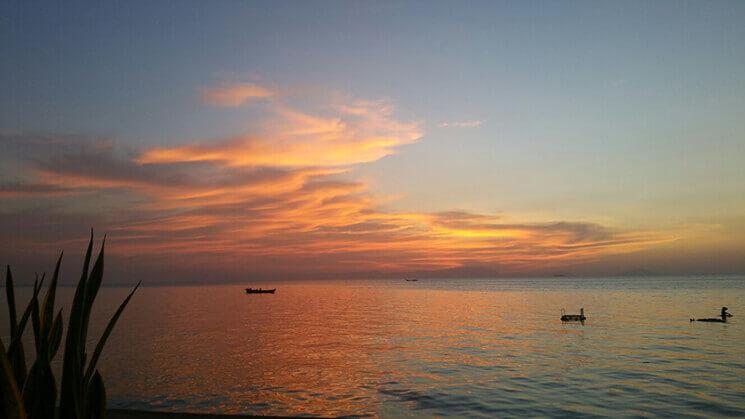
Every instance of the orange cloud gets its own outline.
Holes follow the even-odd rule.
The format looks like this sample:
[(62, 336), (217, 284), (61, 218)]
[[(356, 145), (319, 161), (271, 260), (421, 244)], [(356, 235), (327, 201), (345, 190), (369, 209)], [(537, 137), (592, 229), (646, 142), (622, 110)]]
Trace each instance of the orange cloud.
[(267, 98), (275, 96), (276, 92), (264, 87), (250, 83), (231, 83), (229, 84), (224, 84), (219, 87), (213, 88), (206, 88), (202, 89), (202, 99), (204, 103), (215, 106), (226, 107), (237, 107), (253, 100)]
[(238, 137), (221, 141), (166, 148), (156, 148), (145, 151), (137, 160), (140, 164), (192, 162), (220, 162), (230, 166), (273, 166), (277, 167), (344, 166), (374, 161), (394, 153), (397, 147), (417, 141), (423, 135), (417, 124), (400, 122), (394, 119), (390, 107), (361, 102), (352, 107), (341, 107), (338, 115), (331, 117), (316, 116), (285, 108), (277, 109), (278, 120), (267, 125), (262, 134)]

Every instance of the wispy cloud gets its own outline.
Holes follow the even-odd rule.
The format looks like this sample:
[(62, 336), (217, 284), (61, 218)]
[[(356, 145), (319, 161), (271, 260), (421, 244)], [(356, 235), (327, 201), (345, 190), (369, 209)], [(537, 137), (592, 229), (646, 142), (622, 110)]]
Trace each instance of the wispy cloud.
[(0, 197), (10, 198), (19, 197), (57, 196), (69, 194), (77, 192), (73, 189), (70, 189), (63, 186), (59, 186), (52, 184), (38, 183), (8, 182), (0, 183)]
[(467, 120), (463, 121), (445, 122), (438, 124), (438, 128), (476, 128), (482, 125), (483, 121), (479, 120)]
[(319, 116), (285, 107), (275, 108), (276, 118), (256, 133), (227, 139), (167, 148), (156, 148), (145, 151), (138, 159), (138, 163), (172, 163), (218, 161), (230, 166), (279, 166), (283, 167), (322, 166), (342, 166), (373, 161), (394, 153), (397, 147), (417, 141), (423, 135), (417, 124), (400, 122), (393, 117), (391, 108), (367, 102), (358, 102), (348, 106), (339, 107), (338, 113), (332, 116)]
[(229, 107), (235, 107), (240, 106), (254, 100), (268, 98), (276, 95), (276, 92), (265, 87), (250, 83), (226, 83), (217, 87), (203, 88), (201, 92), (203, 102), (212, 106)]

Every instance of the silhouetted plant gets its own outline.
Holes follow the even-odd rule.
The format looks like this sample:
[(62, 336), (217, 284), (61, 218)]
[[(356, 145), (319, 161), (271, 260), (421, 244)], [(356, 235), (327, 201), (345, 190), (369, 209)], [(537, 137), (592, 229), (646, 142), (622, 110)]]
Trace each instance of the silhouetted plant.
[[(11, 339), (7, 349), (0, 338), (0, 412), (2, 416), (11, 419), (44, 419), (56, 417), (67, 419), (84, 419), (101, 418), (105, 416), (106, 396), (103, 380), (96, 366), (106, 341), (121, 314), (139, 285), (139, 282), (121, 304), (110, 320), (86, 365), (87, 355), (85, 345), (92, 306), (101, 284), (103, 275), (105, 237), (98, 256), (89, 274), (89, 267), (93, 242), (93, 231), (85, 256), (82, 275), (77, 285), (68, 322), (65, 344), (59, 406), (57, 411), (57, 385), (50, 365), (60, 346), (63, 331), (62, 310), (54, 316), (55, 299), (62, 253), (57, 261), (54, 272), (43, 301), (39, 304), (39, 296), (45, 277), (35, 279), (32, 296), (20, 319), (17, 316), (13, 278), (9, 265), (6, 271), (6, 296), (8, 303)], [(37, 358), (27, 372), (22, 337), (30, 316)]]

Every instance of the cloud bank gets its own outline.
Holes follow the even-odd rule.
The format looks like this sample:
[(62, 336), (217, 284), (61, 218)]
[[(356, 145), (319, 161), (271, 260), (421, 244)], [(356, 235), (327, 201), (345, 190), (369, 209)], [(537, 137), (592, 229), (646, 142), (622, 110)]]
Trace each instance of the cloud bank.
[[(405, 272), (454, 272), (460, 275), (536, 272), (594, 260), (601, 256), (632, 252), (671, 240), (669, 236), (654, 232), (621, 230), (586, 222), (523, 223), (493, 215), (459, 211), (437, 212), (395, 212), (386, 210), (365, 184), (349, 178), (349, 169), (355, 165), (378, 160), (423, 137), (418, 124), (397, 120), (393, 106), (384, 102), (354, 101), (323, 106), (322, 110), (298, 109), (283, 104), (270, 107), (273, 116), (246, 133), (232, 138), (207, 139), (169, 147), (153, 147), (132, 152), (116, 147), (112, 142), (54, 137), (17, 136), (2, 142), (17, 153), (19, 144), (24, 144), (24, 168), (19, 180), (0, 182), (0, 194), (9, 204), (2, 209), (2, 253), (18, 257), (73, 245), (81, 247), (90, 224), (110, 234), (110, 253), (162, 281), (209, 271), (223, 280), (237, 280), (247, 275), (299, 277), (320, 277), (332, 275), (390, 275)], [(208, 90), (210, 102), (234, 107), (253, 98), (270, 96), (270, 90), (253, 85), (229, 86)]]

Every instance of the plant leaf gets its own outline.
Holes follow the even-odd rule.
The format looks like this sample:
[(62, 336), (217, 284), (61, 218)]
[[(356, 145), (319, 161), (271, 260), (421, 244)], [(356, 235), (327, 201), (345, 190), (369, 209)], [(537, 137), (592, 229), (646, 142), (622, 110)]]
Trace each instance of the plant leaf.
[(81, 276), (81, 280), (87, 279), (87, 277), (89, 270), (89, 265), (92, 253), (93, 240), (94, 238), (93, 230), (91, 227), (89, 243), (87, 248), (83, 266), (83, 271)]
[(14, 376), (17, 383), (24, 383), (26, 379), (26, 365), (25, 354), (24, 349), (22, 343), (19, 343), (14, 350), (10, 362), (14, 372)]
[(26, 419), (25, 409), (22, 402), (20, 393), (18, 391), (16, 383), (4, 345), (0, 338), (0, 413), (3, 418), (12, 419)]
[(41, 308), (41, 333), (48, 337), (51, 329), (54, 316), (54, 306), (60, 266), (64, 252), (61, 252), (56, 264), (54, 272)]
[[(20, 321), (15, 335), (11, 337), (10, 345), (8, 345), (8, 359), (13, 363), (14, 371), (20, 374), (16, 376), (16, 382), (19, 383), (26, 381), (26, 362), (25, 357), (23, 354), (23, 333), (34, 306), (34, 300), (38, 298), (41, 287), (38, 283), (38, 281), (34, 281), (34, 293), (24, 311)], [(45, 281), (43, 277), (41, 281)], [(14, 363), (17, 359), (18, 363)]]
[(51, 329), (48, 342), (49, 346), (49, 357), (50, 363), (56, 354), (59, 348), (61, 342), (63, 327), (62, 310), (60, 309)]
[(11, 271), (9, 265), (6, 265), (6, 297), (8, 304), (9, 317), (10, 325), (11, 336), (15, 335), (17, 327), (17, 317), (15, 300), (14, 289), (14, 285)]
[(43, 285), (43, 283), (45, 279), (46, 274), (44, 271), (40, 280), (38, 280), (38, 276), (37, 275), (37, 280), (35, 281), (34, 288), (34, 294), (37, 295), (40, 291)]
[[(14, 285), (11, 270), (9, 265), (6, 265), (6, 296), (8, 305), (11, 341), (17, 333), (18, 329), (16, 306), (15, 301)], [(13, 371), (16, 383), (21, 383), (25, 382), (26, 374), (26, 370), (25, 355), (22, 344), (19, 344), (16, 350), (11, 353), (8, 360)]]
[(20, 340), (24, 331), (27, 321), (30, 316), (33, 309), (33, 296), (27, 306), (22, 316), (15, 334), (11, 338), (11, 342), (8, 349), (9, 355), (14, 348), (14, 345), (22, 344)]
[(105, 241), (106, 237), (104, 237), (99, 254), (89, 275), (88, 278), (85, 289), (85, 295), (82, 315), (81, 318), (81, 344), (84, 349), (89, 323), (91, 309), (103, 279)]
[(88, 400), (87, 415), (89, 419), (101, 419), (105, 418), (106, 408), (106, 393), (104, 383), (100, 373), (96, 370), (89, 385), (87, 397)]
[(88, 365), (85, 376), (85, 381), (88, 382), (96, 367), (96, 365), (104, 346), (118, 319), (133, 295), (142, 282), (140, 280), (124, 300), (110, 320), (106, 328), (98, 342)]
[(82, 397), (84, 390), (81, 383), (85, 346), (85, 339), (82, 335), (82, 319), (89, 265), (91, 257), (93, 242), (93, 230), (92, 230), (83, 265), (83, 270), (75, 292), (69, 318), (65, 343), (62, 378), (61, 383), (59, 417), (67, 419), (82, 419), (83, 401)]
[(29, 372), (29, 375), (23, 389), (22, 395), (24, 404), (27, 414), (30, 418), (53, 418), (55, 414), (56, 398), (57, 394), (56, 383), (48, 359), (42, 356), (39, 356)]
[(32, 298), (31, 302), (32, 306), (32, 323), (36, 349), (37, 359), (40, 358), (40, 354), (43, 354), (43, 357), (47, 357), (46, 352), (46, 338), (41, 332), (40, 327), (40, 312), (38, 300), (38, 291)]

